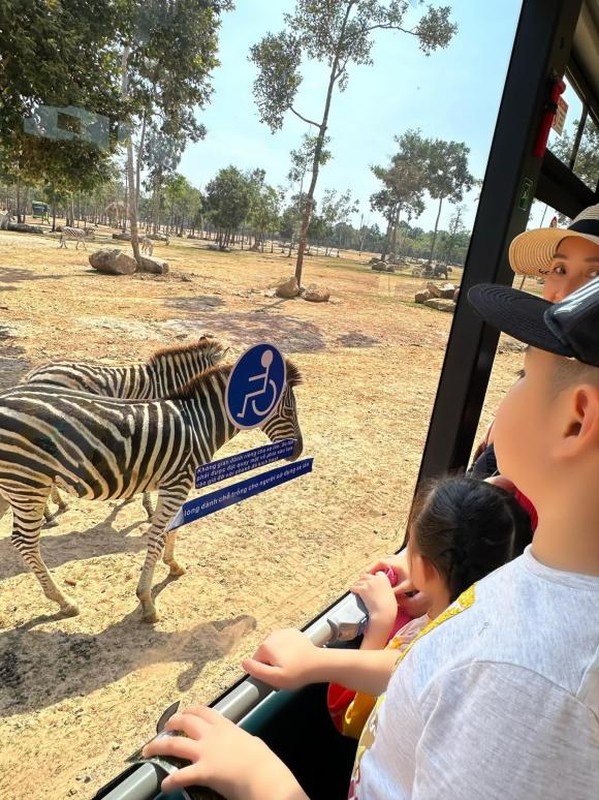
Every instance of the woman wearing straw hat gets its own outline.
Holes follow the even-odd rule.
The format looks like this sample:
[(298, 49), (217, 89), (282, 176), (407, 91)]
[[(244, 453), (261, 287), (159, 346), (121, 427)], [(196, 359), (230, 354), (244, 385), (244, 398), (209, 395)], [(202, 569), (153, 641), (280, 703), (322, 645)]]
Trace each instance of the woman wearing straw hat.
[[(551, 302), (557, 302), (599, 275), (599, 204), (584, 209), (565, 230), (553, 227), (529, 230), (515, 237), (509, 248), (509, 262), (514, 272), (523, 276), (531, 276), (543, 279), (543, 298)], [(477, 447), (470, 472), (475, 477), (486, 478), (497, 472), (493, 446), (493, 423), (491, 423), (482, 442)]]

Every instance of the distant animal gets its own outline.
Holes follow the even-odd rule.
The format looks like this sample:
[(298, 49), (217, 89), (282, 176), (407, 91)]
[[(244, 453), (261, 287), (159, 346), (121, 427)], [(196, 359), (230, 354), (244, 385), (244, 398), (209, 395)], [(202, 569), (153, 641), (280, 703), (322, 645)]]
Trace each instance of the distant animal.
[[(225, 406), (225, 393), (232, 366), (214, 366), (166, 399), (156, 400), (122, 400), (66, 390), (59, 393), (34, 385), (20, 385), (0, 395), (0, 516), (11, 506), (13, 513), (12, 543), (38, 578), (46, 597), (58, 603), (64, 615), (77, 615), (77, 605), (56, 585), (41, 556), (39, 542), (44, 508), (53, 483), (82, 498), (92, 499), (127, 498), (147, 490), (159, 490), (158, 503), (151, 522), (145, 559), (137, 589), (145, 622), (155, 622), (157, 616), (151, 593), (155, 564), (164, 549), (163, 560), (170, 568), (170, 576), (179, 576), (185, 572), (174, 557), (176, 531), (166, 531), (169, 523), (187, 497), (193, 483), (195, 468), (211, 461), (215, 453), (239, 431), (228, 418)], [(301, 382), (300, 373), (293, 363), (286, 361), (286, 383), (280, 401), (271, 417), (260, 426), (272, 442), (294, 438), (295, 446), (290, 460), (298, 459), (303, 447), (293, 388)]]
[[(154, 353), (148, 361), (123, 367), (113, 367), (77, 362), (52, 362), (38, 366), (25, 375), (21, 382), (25, 384), (39, 384), (123, 399), (149, 399), (166, 397), (180, 389), (191, 379), (222, 360), (228, 349), (214, 338), (203, 336), (193, 344), (163, 348)], [(51, 500), (58, 505), (58, 513), (65, 511), (68, 507), (54, 484), (51, 490)], [(48, 528), (57, 525), (56, 514), (52, 515), (46, 506), (44, 514)], [(153, 513), (149, 492), (143, 494), (143, 504), (149, 518)]]
[(63, 248), (68, 249), (66, 244), (67, 240), (73, 240), (77, 242), (75, 249), (77, 250), (80, 243), (83, 243), (84, 249), (86, 249), (86, 229), (70, 227), (66, 226), (62, 228), (60, 239), (59, 248)]
[(11, 211), (8, 211), (1, 215), (0, 216), (0, 229), (4, 230), (8, 229), (8, 225), (13, 221), (13, 215)]
[(154, 245), (152, 240), (147, 236), (143, 236), (140, 241), (142, 253), (146, 253), (150, 256), (152, 256), (153, 252)]

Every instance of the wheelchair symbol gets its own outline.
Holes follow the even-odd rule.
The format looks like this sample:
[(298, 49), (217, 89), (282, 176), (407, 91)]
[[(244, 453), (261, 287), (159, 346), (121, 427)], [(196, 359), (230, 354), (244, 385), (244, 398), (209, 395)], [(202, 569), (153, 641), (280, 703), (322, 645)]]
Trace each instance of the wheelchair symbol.
[(227, 389), (227, 411), (232, 422), (242, 428), (252, 428), (264, 423), (278, 404), (285, 384), (285, 363), (283, 357), (275, 346), (262, 344), (251, 348), (243, 354), (233, 369)]
[[(262, 380), (262, 387), (252, 392), (246, 394), (241, 412), (236, 416), (240, 420), (245, 418), (248, 402), (251, 398), (253, 412), (256, 416), (265, 418), (274, 406), (278, 398), (277, 386), (274, 380), (268, 377), (273, 361), (273, 350), (265, 350), (260, 359), (261, 366), (266, 370), (262, 373), (249, 377), (249, 382), (258, 381)], [(265, 408), (258, 408), (257, 399), (270, 396), (270, 401)]]

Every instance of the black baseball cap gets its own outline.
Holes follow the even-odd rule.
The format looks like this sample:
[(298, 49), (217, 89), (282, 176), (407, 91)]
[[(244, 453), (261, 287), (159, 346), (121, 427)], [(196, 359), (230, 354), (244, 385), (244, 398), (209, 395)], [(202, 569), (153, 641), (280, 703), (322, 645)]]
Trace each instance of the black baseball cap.
[(560, 302), (553, 304), (539, 297), (508, 287), (492, 284), (483, 284), (472, 287), (468, 293), (468, 300), (486, 323), (524, 343), (539, 349), (562, 356), (576, 359), (588, 365), (599, 367), (599, 278), (595, 278)]

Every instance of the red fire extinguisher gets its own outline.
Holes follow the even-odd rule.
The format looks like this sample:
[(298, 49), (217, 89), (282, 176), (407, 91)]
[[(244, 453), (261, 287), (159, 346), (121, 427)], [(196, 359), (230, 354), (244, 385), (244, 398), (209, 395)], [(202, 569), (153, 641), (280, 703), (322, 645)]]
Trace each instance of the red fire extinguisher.
[(557, 111), (559, 98), (566, 88), (566, 85), (563, 79), (555, 79), (551, 85), (550, 94), (543, 113), (536, 141), (533, 150), (533, 157), (542, 158), (545, 152), (551, 127)]

